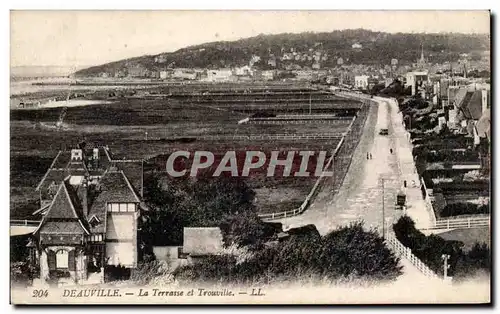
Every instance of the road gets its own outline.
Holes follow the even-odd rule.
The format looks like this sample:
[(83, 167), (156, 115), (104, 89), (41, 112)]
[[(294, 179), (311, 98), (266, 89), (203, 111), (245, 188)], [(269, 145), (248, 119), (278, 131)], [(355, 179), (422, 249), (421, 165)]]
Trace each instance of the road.
[[(332, 196), (332, 187), (326, 183), (309, 209), (301, 215), (280, 220), (285, 228), (308, 224), (315, 224), (321, 234), (325, 234), (339, 226), (346, 225), (354, 221), (364, 221), (366, 228), (375, 228), (381, 233), (382, 229), (383, 199), (386, 224), (390, 224), (402, 215), (402, 211), (395, 209), (395, 197), (402, 184), (399, 170), (397, 157), (394, 151), (391, 155), (390, 149), (394, 147), (394, 139), (389, 136), (383, 136), (378, 134), (380, 126), (390, 120), (390, 107), (384, 101), (380, 104), (371, 106), (360, 141), (353, 155), (351, 164), (343, 183), (336, 196)], [(367, 153), (372, 153), (372, 159), (367, 159)], [(382, 179), (384, 179), (384, 189), (382, 189)]]
[[(332, 192), (332, 186), (326, 183), (309, 209), (300, 215), (279, 220), (283, 224), (285, 229), (306, 224), (314, 224), (320, 233), (324, 235), (340, 226), (347, 225), (356, 221), (363, 221), (366, 229), (375, 229), (381, 234), (391, 229), (393, 224), (403, 215), (403, 211), (395, 209), (395, 204), (397, 192), (403, 189), (403, 181), (408, 180), (408, 176), (403, 176), (400, 167), (402, 157), (397, 154), (402, 152), (395, 145), (401, 145), (401, 139), (395, 137), (395, 130), (400, 131), (396, 121), (397, 109), (387, 101), (379, 101), (379, 105), (372, 105), (369, 112), (360, 141), (353, 155), (351, 164), (341, 187), (335, 196)], [(403, 273), (398, 279), (397, 284), (413, 285), (420, 284), (426, 286), (439, 283), (440, 279), (431, 279), (422, 273), (405, 258), (401, 258)], [(389, 136), (379, 135), (380, 126), (389, 124)], [(367, 153), (372, 153), (372, 159), (367, 159)], [(385, 224), (385, 230), (381, 227)]]

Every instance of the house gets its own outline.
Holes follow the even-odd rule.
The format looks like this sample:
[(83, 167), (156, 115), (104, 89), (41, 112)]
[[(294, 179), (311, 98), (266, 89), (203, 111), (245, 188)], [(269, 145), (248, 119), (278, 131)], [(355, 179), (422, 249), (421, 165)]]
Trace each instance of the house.
[(267, 63), (268, 65), (272, 67), (276, 67), (277, 66), (276, 57), (273, 55), (271, 55), (268, 60)]
[(223, 241), (220, 228), (216, 227), (184, 227), (183, 242), (182, 253), (187, 254), (189, 262), (194, 262), (208, 256), (220, 254), (223, 249)]
[(252, 68), (247, 65), (240, 67), (235, 68), (234, 74), (237, 76), (251, 76), (253, 73)]
[(261, 72), (262, 78), (262, 79), (267, 81), (274, 80), (274, 79), (276, 75), (276, 71), (272, 70), (266, 70)]
[(232, 80), (233, 76), (233, 72), (231, 69), (227, 68), (226, 69), (222, 69), (210, 70), (207, 71), (207, 80), (211, 82), (226, 82)]
[(168, 75), (168, 72), (166, 71), (160, 71), (159, 74), (159, 78), (162, 79), (167, 79)]
[[(125, 172), (133, 173), (132, 164), (136, 161), (112, 160), (107, 146), (89, 149), (81, 148), (72, 149), (68, 155), (66, 151), (60, 151), (37, 187), (41, 200), (41, 207), (33, 215), (41, 215), (41, 222), (33, 233), (33, 238), (36, 262), (40, 267), (40, 281), (45, 282), (63, 282), (75, 284), (96, 283), (103, 282), (106, 267), (119, 266), (129, 269), (136, 268), (138, 261), (137, 233), (140, 210), (145, 208), (137, 191), (142, 190), (142, 186), (133, 185), (138, 181), (129, 179)], [(142, 177), (142, 167), (139, 176)], [(137, 172), (133, 176), (137, 177)]]
[(477, 142), (479, 142), (479, 137), (477, 133), (476, 125), (483, 115), (490, 107), (489, 90), (471, 90), (466, 88), (462, 88), (456, 97), (454, 103), (457, 113), (457, 123), (460, 123), (466, 129), (468, 134), (475, 137)]
[(296, 74), (296, 79), (299, 80), (312, 80), (313, 78), (313, 72), (309, 70), (297, 70), (297, 71), (292, 72)]
[(190, 69), (187, 69), (177, 68), (173, 71), (172, 76), (173, 79), (184, 80), (196, 80), (197, 76), (197, 74), (194, 70)]
[(146, 68), (141, 65), (136, 65), (128, 68), (128, 76), (131, 77), (144, 77), (148, 76), (149, 72)]
[(408, 72), (406, 75), (406, 86), (411, 86), (412, 94), (412, 95), (416, 95), (419, 90), (427, 84), (429, 78), (428, 73), (427, 71), (414, 71), (412, 72)]
[(366, 90), (368, 88), (368, 84), (369, 76), (367, 75), (360, 75), (354, 77), (354, 84), (355, 88), (362, 90)]
[(359, 50), (360, 50), (364, 47), (359, 43), (355, 43), (352, 45), (352, 49)]

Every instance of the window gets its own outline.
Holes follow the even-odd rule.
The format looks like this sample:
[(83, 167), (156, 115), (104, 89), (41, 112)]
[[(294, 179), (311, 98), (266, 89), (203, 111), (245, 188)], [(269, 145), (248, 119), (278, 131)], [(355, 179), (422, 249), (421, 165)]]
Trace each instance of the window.
[(103, 241), (103, 235), (101, 234), (92, 234), (94, 235), (90, 235), (89, 240), (92, 242), (99, 242)]
[(59, 269), (67, 269), (68, 267), (69, 254), (68, 253), (66, 250), (58, 250), (56, 253), (56, 268)]
[(134, 203), (109, 203), (107, 209), (108, 212), (135, 212), (136, 210), (136, 206), (138, 206)]
[(96, 216), (92, 216), (92, 217), (89, 222), (92, 227), (97, 227), (95, 226), (99, 225), (100, 221)]

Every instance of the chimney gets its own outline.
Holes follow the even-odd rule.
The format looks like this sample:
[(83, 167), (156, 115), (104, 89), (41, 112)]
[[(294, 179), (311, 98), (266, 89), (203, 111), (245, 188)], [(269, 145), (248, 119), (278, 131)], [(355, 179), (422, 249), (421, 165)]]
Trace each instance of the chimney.
[(71, 161), (81, 161), (82, 159), (82, 149), (72, 149), (71, 152)]
[(82, 181), (82, 193), (81, 197), (83, 213), (86, 218), (88, 214), (88, 184), (87, 177), (84, 177)]

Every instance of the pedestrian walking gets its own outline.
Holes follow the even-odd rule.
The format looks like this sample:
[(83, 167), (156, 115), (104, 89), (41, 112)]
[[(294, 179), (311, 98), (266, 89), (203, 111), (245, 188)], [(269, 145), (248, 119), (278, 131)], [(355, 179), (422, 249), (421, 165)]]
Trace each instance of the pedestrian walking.
[(372, 158), (372, 154), (370, 152), (369, 156), (371, 160)]
[(394, 153), (393, 152), (393, 149), (391, 147), (390, 149), (390, 154)]
[(369, 153), (367, 151), (367, 161), (369, 158)]

